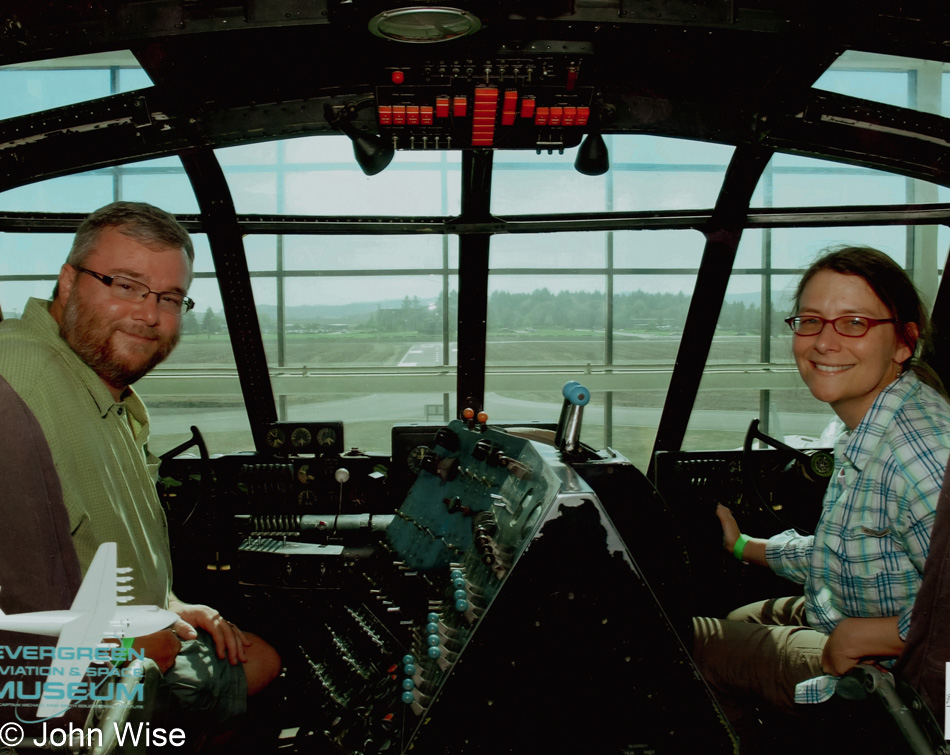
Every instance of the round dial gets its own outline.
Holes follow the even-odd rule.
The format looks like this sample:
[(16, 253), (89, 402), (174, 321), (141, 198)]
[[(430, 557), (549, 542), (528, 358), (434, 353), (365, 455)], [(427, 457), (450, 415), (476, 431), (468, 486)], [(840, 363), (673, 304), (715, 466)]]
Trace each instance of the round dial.
[(272, 428), (267, 431), (265, 438), (265, 442), (272, 448), (280, 448), (286, 443), (286, 437), (283, 431), (278, 428)]
[(307, 508), (313, 508), (317, 501), (317, 496), (315, 492), (311, 490), (302, 490), (298, 496), (298, 505)]
[(428, 446), (424, 445), (420, 445), (411, 450), (407, 459), (407, 464), (410, 470), (414, 474), (418, 474), (421, 468), (422, 461), (426, 455), (430, 450)]
[(302, 426), (298, 428), (294, 429), (291, 435), (291, 441), (294, 446), (298, 448), (308, 446), (312, 440), (312, 436), (310, 431)]
[(330, 447), (336, 442), (337, 436), (336, 432), (332, 428), (324, 427), (317, 432), (317, 442), (320, 447)]
[(297, 471), (297, 480), (302, 485), (306, 485), (314, 480), (314, 476), (309, 473), (309, 465), (302, 465)]

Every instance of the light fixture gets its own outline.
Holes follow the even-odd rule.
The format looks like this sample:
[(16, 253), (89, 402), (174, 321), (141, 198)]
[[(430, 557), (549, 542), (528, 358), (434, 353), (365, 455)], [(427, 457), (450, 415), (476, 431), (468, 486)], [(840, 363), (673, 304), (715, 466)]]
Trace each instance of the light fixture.
[(352, 121), (359, 110), (373, 104), (374, 100), (369, 99), (355, 105), (348, 105), (336, 114), (330, 105), (325, 105), (324, 112), (328, 124), (345, 134), (352, 141), (355, 159), (365, 175), (372, 176), (382, 172), (391, 162), (395, 153), (394, 147), (387, 143), (385, 139), (374, 133), (365, 133), (357, 128)]
[(602, 135), (602, 129), (616, 117), (616, 106), (597, 98), (591, 105), (590, 114), (588, 125), (590, 130), (580, 145), (574, 163), (575, 170), (585, 175), (594, 176), (602, 175), (609, 170), (609, 153)]
[(470, 35), (481, 28), (481, 22), (478, 17), (467, 11), (453, 7), (437, 6), (409, 6), (380, 12), (369, 21), (368, 28), (372, 34), (390, 40), (408, 43), (433, 43), (451, 40)]
[(607, 147), (599, 130), (590, 132), (579, 146), (574, 164), (575, 170), (585, 175), (596, 176), (606, 173), (609, 168), (609, 155)]

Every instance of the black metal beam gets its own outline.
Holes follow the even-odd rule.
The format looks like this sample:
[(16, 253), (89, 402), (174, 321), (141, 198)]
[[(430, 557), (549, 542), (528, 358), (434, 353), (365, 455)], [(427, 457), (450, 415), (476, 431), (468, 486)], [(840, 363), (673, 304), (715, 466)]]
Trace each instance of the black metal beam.
[[(464, 410), (469, 408), (478, 413), (484, 408), (490, 235), (480, 234), (464, 234), (459, 237), (458, 349), (457, 354), (457, 416), (461, 417)], [(493, 153), (488, 150), (477, 150), (462, 153), (462, 170), (461, 214), (458, 220), (464, 223), (489, 221)]]
[[(437, 217), (419, 218), (372, 218), (284, 215), (238, 215), (237, 220), (242, 234), (344, 235), (487, 234), (553, 233), (558, 232), (691, 229), (706, 230), (711, 222), (712, 210), (686, 210), (493, 216), (481, 221), (462, 221), (458, 218)], [(927, 204), (749, 208), (744, 220), (745, 228), (780, 228), (915, 225), (950, 225), (950, 203)], [(0, 212), (0, 232), (21, 233), (74, 233), (85, 215), (77, 213)], [(191, 232), (203, 231), (201, 215), (177, 215), (180, 222)]]
[(732, 270), (750, 200), (761, 176), (772, 155), (771, 150), (749, 147), (737, 149), (729, 166), (706, 234), (706, 243), (663, 410), (651, 459), (648, 476), (653, 479), (655, 469), (656, 451), (678, 451), (682, 445), (713, 339)]
[(241, 230), (237, 221), (227, 181), (213, 152), (208, 149), (194, 149), (182, 153), (181, 159), (193, 187), (201, 211), (202, 227), (208, 238), (217, 276), (234, 356), (256, 449), (262, 453), (268, 452), (264, 437), (267, 425), (278, 420), (245, 253)]
[[(328, 132), (322, 106), (337, 99), (319, 95), (289, 103), (240, 104), (213, 102), (194, 104), (177, 102), (167, 92), (153, 88), (0, 121), (0, 192), (57, 177), (176, 154), (195, 145), (219, 148)], [(812, 92), (804, 112), (756, 113), (751, 102), (736, 108), (682, 102), (665, 120), (645, 124), (626, 124), (622, 118), (612, 123), (604, 133), (668, 136), (756, 146), (883, 171), (950, 186), (950, 129), (947, 118), (833, 94)]]

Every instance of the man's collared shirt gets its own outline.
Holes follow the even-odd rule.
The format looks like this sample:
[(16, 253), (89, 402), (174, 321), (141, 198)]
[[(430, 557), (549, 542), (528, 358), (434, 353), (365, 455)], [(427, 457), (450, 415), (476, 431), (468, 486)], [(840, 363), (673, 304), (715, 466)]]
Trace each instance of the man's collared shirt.
[[(856, 429), (841, 434), (835, 442), (835, 472), (824, 497), (822, 514), (814, 536), (802, 537), (792, 529), (770, 538), (766, 552), (767, 562), (777, 574), (805, 585), (806, 611), (810, 626), (829, 634), (844, 617), (898, 617), (899, 637), (906, 639), (914, 601), (921, 583), (938, 498), (950, 449), (950, 406), (935, 390), (921, 383), (911, 371), (884, 388)], [(807, 680), (796, 687), (796, 702), (823, 702), (834, 692), (835, 678), (826, 676)]]
[(145, 406), (131, 388), (122, 402), (116, 402), (102, 380), (60, 337), (58, 324), (48, 312), (50, 302), (30, 299), (21, 319), (0, 322), (0, 372), (35, 414), (47, 438), (61, 483), (72, 535), (83, 572), (87, 569), (100, 543), (112, 541), (118, 544), (118, 567), (132, 567), (132, 603), (165, 606), (171, 583), (171, 564), (166, 520), (157, 495), (150, 466), (155, 460), (147, 451), (149, 420)]

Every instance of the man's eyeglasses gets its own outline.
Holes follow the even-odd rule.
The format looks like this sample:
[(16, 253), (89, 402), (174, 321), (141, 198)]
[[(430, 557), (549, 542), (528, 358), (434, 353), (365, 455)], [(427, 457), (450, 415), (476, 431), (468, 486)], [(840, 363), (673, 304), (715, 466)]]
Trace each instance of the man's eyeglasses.
[(793, 316), (784, 320), (796, 336), (815, 336), (821, 332), (826, 324), (831, 323), (835, 331), (842, 336), (855, 338), (864, 336), (871, 328), (883, 324), (896, 322), (895, 318), (883, 319), (877, 319), (859, 316), (848, 315), (830, 319), (826, 319), (818, 316), (811, 315), (807, 316)]
[(155, 294), (157, 298), (157, 306), (163, 311), (177, 315), (181, 315), (191, 310), (195, 305), (195, 301), (191, 298), (175, 292), (158, 292), (150, 290), (145, 284), (129, 278), (118, 276), (109, 276), (81, 267), (75, 267), (79, 272), (87, 274), (109, 287), (110, 293), (116, 298), (133, 302), (142, 302), (151, 294)]

